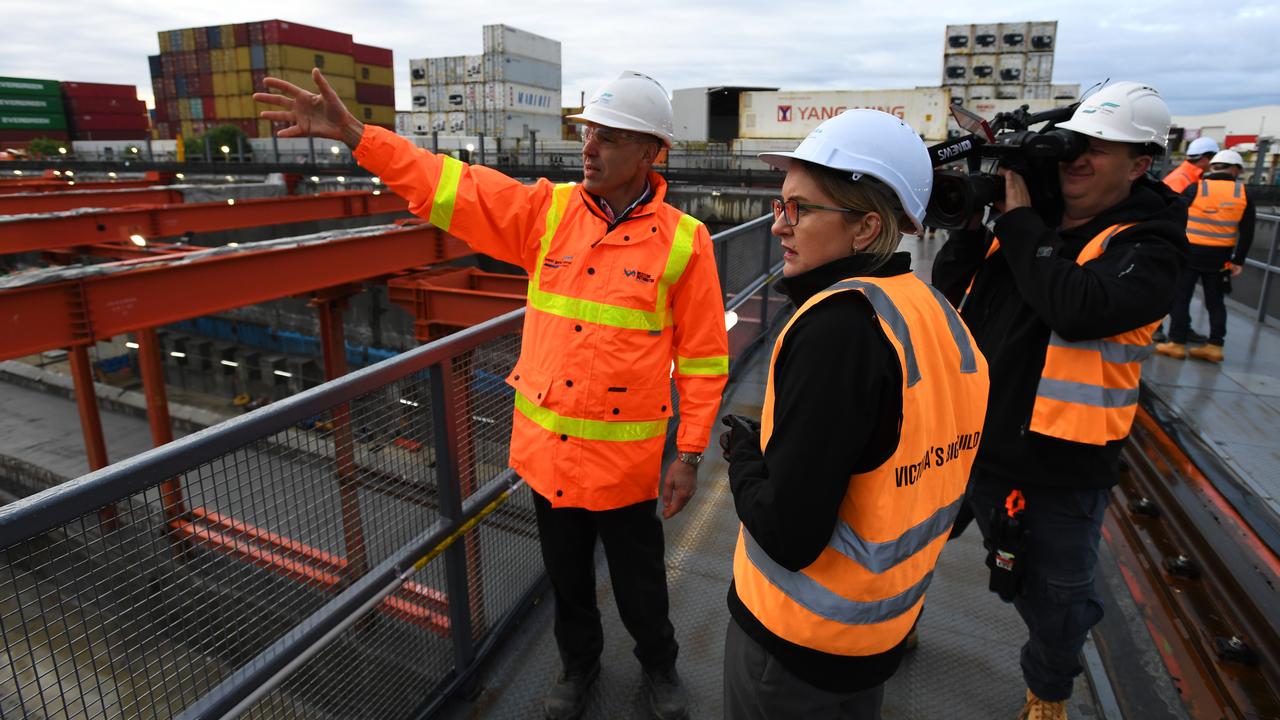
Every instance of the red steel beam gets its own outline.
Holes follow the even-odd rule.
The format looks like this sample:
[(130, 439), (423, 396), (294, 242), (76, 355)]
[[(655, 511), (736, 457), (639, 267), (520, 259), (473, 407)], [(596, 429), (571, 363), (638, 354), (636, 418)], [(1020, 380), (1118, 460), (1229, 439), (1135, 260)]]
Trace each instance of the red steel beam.
[(0, 195), (8, 195), (18, 193), (58, 193), (70, 190), (100, 190), (145, 188), (157, 185), (157, 179), (138, 179), (106, 181), (76, 181), (73, 176), (65, 179), (45, 178), (26, 180), (0, 182)]
[(148, 240), (178, 236), (188, 232), (212, 232), (270, 225), (387, 213), (407, 210), (407, 202), (395, 194), (376, 191), (344, 191), (310, 196), (237, 200), (137, 208), (122, 208), (78, 215), (35, 217), (9, 222), (0, 222), (0, 253), (17, 253), (93, 244), (105, 241), (126, 241), (135, 233)]
[(525, 305), (528, 279), (524, 277), (483, 272), (470, 268), (435, 268), (430, 270), (394, 278), (387, 282), (389, 299), (407, 310), (415, 316), (415, 338), (423, 342), (432, 339), (431, 326), (438, 325), (469, 327)]
[[(125, 333), (337, 285), (380, 277), (408, 268), (440, 263), (472, 254), (465, 244), (429, 225), (411, 225), (388, 232), (297, 246), (226, 254), (178, 265), (145, 264), (134, 270), (0, 291), (0, 360), (20, 357), (53, 348), (68, 348)], [(82, 297), (87, 316), (74, 323), (67, 297)]]
[(181, 204), (184, 196), (179, 190), (160, 187), (145, 187), (140, 189), (108, 190), (80, 192), (80, 186), (68, 187), (64, 185), (62, 189), (75, 192), (48, 192), (12, 194), (0, 194), (0, 215), (10, 215), (58, 212), (80, 208), (118, 208), (131, 206)]

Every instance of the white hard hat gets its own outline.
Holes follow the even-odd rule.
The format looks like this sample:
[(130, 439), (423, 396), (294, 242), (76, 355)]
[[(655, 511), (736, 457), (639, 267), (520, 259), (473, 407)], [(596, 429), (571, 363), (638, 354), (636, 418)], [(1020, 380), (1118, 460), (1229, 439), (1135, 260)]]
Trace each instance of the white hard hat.
[(1212, 158), (1210, 162), (1211, 165), (1221, 164), (1238, 166), (1244, 168), (1244, 161), (1242, 157), (1238, 152), (1231, 150), (1224, 150), (1216, 153)]
[(913, 222), (916, 234), (924, 232), (922, 222), (932, 186), (933, 170), (928, 151), (917, 133), (901, 119), (881, 111), (868, 109), (851, 109), (825, 121), (807, 135), (794, 152), (761, 153), (758, 157), (767, 164), (785, 171), (794, 158), (837, 170), (850, 172), (855, 183), (865, 174), (887, 185), (896, 195), (900, 204)]
[(594, 94), (581, 113), (569, 116), (568, 121), (591, 122), (606, 127), (639, 132), (653, 135), (660, 139), (666, 147), (670, 147), (674, 138), (672, 105), (664, 87), (651, 77), (635, 71), (625, 71), (616, 79), (605, 85)]
[(1192, 141), (1188, 146), (1186, 154), (1189, 158), (1205, 154), (1218, 152), (1220, 148), (1218, 144), (1213, 138), (1207, 137), (1201, 137)]
[(1088, 136), (1116, 142), (1153, 144), (1164, 150), (1167, 146), (1167, 137), (1171, 122), (1170, 111), (1156, 89), (1146, 84), (1124, 81), (1108, 85), (1085, 99), (1077, 108), (1069, 121), (1057, 124), (1059, 128), (1070, 130)]

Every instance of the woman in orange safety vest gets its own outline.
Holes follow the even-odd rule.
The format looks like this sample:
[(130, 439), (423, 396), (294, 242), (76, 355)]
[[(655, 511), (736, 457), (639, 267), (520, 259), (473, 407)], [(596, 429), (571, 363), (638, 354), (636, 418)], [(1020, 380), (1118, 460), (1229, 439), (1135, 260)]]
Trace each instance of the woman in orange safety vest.
[(903, 232), (919, 232), (932, 181), (932, 167), (924, 145), (912, 129), (896, 117), (875, 110), (850, 110), (819, 125), (794, 152), (762, 154), (762, 160), (788, 173), (773, 211), (786, 265), (779, 287), (798, 308), (775, 342), (760, 424), (734, 415), (723, 418), (730, 431), (722, 435), (735, 505), (741, 522), (728, 601), (731, 615), (725, 649), (725, 713), (733, 719), (800, 717), (879, 718), (884, 683), (897, 669), (908, 633), (917, 618), (938, 557), (961, 503), (982, 429), (988, 386), (986, 362), (951, 304), (911, 273), (909, 253), (895, 253)]

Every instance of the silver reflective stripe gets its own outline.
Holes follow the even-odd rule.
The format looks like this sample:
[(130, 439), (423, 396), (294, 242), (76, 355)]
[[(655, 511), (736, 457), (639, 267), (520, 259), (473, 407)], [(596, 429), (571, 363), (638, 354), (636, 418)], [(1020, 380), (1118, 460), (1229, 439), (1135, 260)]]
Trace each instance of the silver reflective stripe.
[(1235, 198), (1240, 198), (1242, 193), (1243, 183), (1238, 180), (1235, 182), (1233, 196)]
[(894, 333), (904, 351), (907, 376), (907, 386), (911, 387), (921, 379), (909, 330), (903, 317), (886, 293), (879, 286), (856, 280), (845, 280), (832, 285), (825, 290), (830, 291), (852, 289), (861, 290), (870, 302), (877, 314), (881, 317)]
[(1067, 341), (1055, 333), (1051, 333), (1050, 345), (1063, 348), (1076, 349), (1098, 352), (1107, 363), (1130, 363), (1141, 362), (1151, 355), (1151, 348), (1147, 345), (1138, 345), (1102, 340), (1092, 340), (1075, 342)]
[(1113, 226), (1110, 232), (1103, 240), (1101, 244), (1100, 254), (1108, 248), (1110, 240), (1119, 232), (1123, 229), (1126, 229), (1131, 226), (1116, 225), (1118, 226)]
[(959, 350), (961, 358), (960, 370), (962, 374), (977, 373), (977, 365), (974, 351), (969, 337), (962, 320), (940, 291), (932, 286), (927, 286), (945, 315), (950, 332)]
[(849, 625), (864, 625), (885, 622), (903, 614), (919, 602), (931, 581), (932, 570), (919, 581), (898, 595), (878, 601), (868, 602), (850, 600), (833, 592), (803, 573), (791, 572), (776, 564), (743, 527), (744, 546), (749, 559), (767, 580), (794, 601), (819, 616), (829, 620)]
[(1206, 197), (1209, 195), (1210, 191), (1209, 182), (1206, 180), (1201, 180), (1201, 188), (1200, 192), (1201, 196)]
[(1189, 222), (1196, 223), (1200, 223), (1204, 224), (1231, 227), (1238, 225), (1238, 222), (1233, 220), (1220, 220), (1193, 216), (1189, 218)]
[(1118, 408), (1136, 405), (1139, 395), (1138, 389), (1108, 388), (1084, 383), (1046, 378), (1041, 378), (1036, 396), (1056, 400), (1105, 408)]
[(964, 499), (962, 495), (953, 503), (936, 511), (930, 517), (906, 531), (896, 539), (880, 543), (870, 542), (858, 536), (855, 530), (842, 520), (838, 521), (828, 546), (872, 572), (878, 574), (885, 572), (919, 552), (940, 536), (949, 533)]
[(1188, 227), (1186, 231), (1188, 235), (1194, 235), (1206, 237), (1232, 239), (1236, 238), (1238, 234), (1237, 232), (1224, 233), (1225, 232), (1215, 232)]

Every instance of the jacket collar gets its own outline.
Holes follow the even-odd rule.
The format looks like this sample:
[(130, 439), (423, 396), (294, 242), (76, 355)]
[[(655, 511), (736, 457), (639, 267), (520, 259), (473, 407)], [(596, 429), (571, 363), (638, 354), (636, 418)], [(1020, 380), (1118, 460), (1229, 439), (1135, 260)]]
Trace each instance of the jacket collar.
[(889, 277), (911, 272), (911, 255), (907, 252), (895, 252), (883, 265), (869, 270), (875, 256), (868, 254), (857, 254), (840, 258), (796, 276), (781, 278), (774, 287), (790, 299), (797, 308), (814, 295), (839, 281), (854, 277)]
[(604, 213), (597, 204), (594, 196), (585, 190), (581, 183), (577, 184), (583, 201), (592, 213), (611, 226), (630, 219), (652, 214), (664, 203), (667, 190), (667, 184), (664, 178), (654, 171), (650, 171), (647, 177), (649, 188), (647, 199), (632, 209), (630, 213), (620, 220), (610, 223)]

